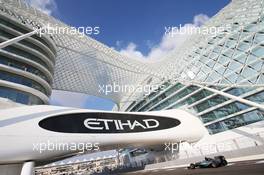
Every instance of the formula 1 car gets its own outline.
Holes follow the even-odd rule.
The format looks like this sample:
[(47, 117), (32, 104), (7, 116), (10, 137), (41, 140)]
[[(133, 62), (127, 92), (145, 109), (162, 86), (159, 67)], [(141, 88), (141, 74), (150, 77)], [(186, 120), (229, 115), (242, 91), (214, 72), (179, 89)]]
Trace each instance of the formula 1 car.
[(226, 166), (228, 164), (224, 156), (214, 156), (216, 157), (212, 158), (205, 157), (205, 160), (201, 161), (202, 162), (191, 163), (189, 167), (188, 168), (188, 169), (203, 168), (215, 168), (223, 166)]

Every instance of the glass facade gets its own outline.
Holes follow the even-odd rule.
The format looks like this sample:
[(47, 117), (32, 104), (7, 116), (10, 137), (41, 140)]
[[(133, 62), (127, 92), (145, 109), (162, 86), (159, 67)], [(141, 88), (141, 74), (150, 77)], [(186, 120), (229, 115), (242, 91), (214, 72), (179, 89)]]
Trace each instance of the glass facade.
[[(204, 123), (210, 134), (214, 134), (246, 125), (263, 120), (264, 118), (264, 112), (260, 110), (256, 110), (251, 106), (242, 103), (214, 93), (210, 91), (194, 86), (185, 86), (179, 83), (174, 84), (176, 85), (172, 85), (164, 91), (156, 92), (157, 96), (147, 97), (139, 102), (134, 102), (129, 106), (128, 111), (150, 111), (170, 109), (176, 109), (182, 106), (186, 106), (189, 110), (194, 112), (201, 120)], [(257, 88), (245, 87), (247, 88), (231, 88), (215, 87), (215, 86), (211, 88), (217, 89), (229, 94), (242, 97), (245, 96), (244, 98), (258, 103), (264, 103), (264, 91), (257, 92)], [(148, 98), (148, 101), (145, 100)]]
[(222, 107), (216, 109), (212, 111), (205, 114), (201, 115), (201, 118), (204, 123), (207, 123), (213, 121), (217, 119), (222, 118), (231, 114), (244, 110), (249, 108), (249, 106), (238, 102), (234, 102), (234, 103), (229, 104)]
[[(55, 63), (55, 57), (56, 53), (51, 45), (50, 41), (42, 37), (35, 35), (30, 37), (13, 44), (5, 47), (0, 50), (0, 80), (4, 80), (0, 82), (0, 97), (9, 99), (15, 102), (24, 104), (29, 105), (44, 104), (48, 103), (48, 98), (51, 93), (51, 88)], [(29, 27), (24, 25), (24, 24), (8, 17), (0, 15), (0, 42), (2, 42), (32, 31)]]
[(34, 89), (38, 90), (47, 95), (50, 95), (50, 92), (46, 89), (40, 84), (37, 82), (25, 77), (11, 73), (3, 71), (0, 71), (0, 79), (3, 80), (8, 81), (10, 82), (19, 84), (24, 85), (28, 87), (34, 88)]
[(32, 95), (32, 94), (17, 90), (9, 88), (1, 87), (0, 88), (0, 97), (9, 99), (15, 102), (24, 104), (29, 105), (40, 104), (44, 104), (44, 103), (39, 97)]
[(193, 108), (198, 112), (201, 112), (209, 108), (222, 103), (228, 100), (227, 99), (227, 98), (220, 95), (217, 95), (213, 97), (200, 103)]
[(50, 84), (51, 84), (51, 81), (49, 77), (43, 72), (33, 66), (30, 65), (26, 63), (24, 63), (21, 61), (14, 60), (6, 57), (6, 56), (1, 55), (1, 52), (0, 55), (0, 64), (12, 67), (18, 69), (28, 72), (29, 72), (36, 75), (46, 81)]
[(210, 134), (214, 134), (228, 130), (243, 126), (256, 122), (264, 120), (264, 112), (260, 110), (253, 110), (255, 111), (248, 112), (244, 114), (238, 115), (222, 121), (221, 122), (217, 122), (210, 125), (206, 126)]
[[(181, 83), (177, 83), (171, 84), (169, 88), (163, 91), (157, 92), (158, 96), (151, 99), (146, 102), (147, 96), (131, 104), (129, 108), (125, 108), (122, 110), (131, 111), (144, 111), (161, 110), (182, 108), (190, 112), (199, 117), (206, 127), (211, 135), (263, 120), (263, 111), (255, 105), (244, 104), (243, 101), (229, 96), (232, 95), (260, 104), (264, 103), (264, 59), (263, 61), (264, 53), (264, 10), (263, 1), (259, 0), (233, 0), (232, 2), (201, 27), (224, 27), (223, 31), (214, 35), (202, 35), (198, 34), (194, 36), (179, 49), (175, 52), (170, 61), (170, 65), (174, 65), (176, 71), (169, 74), (174, 74), (173, 78), (178, 77), (184, 78), (183, 82), (194, 81), (192, 86)], [(218, 94), (201, 87), (205, 84), (209, 87), (223, 92)], [(194, 83), (201, 83), (197, 88)], [(140, 103), (141, 108), (137, 108)], [(228, 95), (223, 95), (224, 92)]]

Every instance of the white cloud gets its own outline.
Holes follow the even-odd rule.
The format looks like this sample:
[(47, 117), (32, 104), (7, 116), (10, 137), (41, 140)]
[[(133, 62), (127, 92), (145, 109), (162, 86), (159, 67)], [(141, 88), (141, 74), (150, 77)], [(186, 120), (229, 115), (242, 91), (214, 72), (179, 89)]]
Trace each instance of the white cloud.
[(116, 43), (117, 48), (120, 48), (122, 46), (123, 42), (124, 41), (117, 40)]
[[(182, 44), (185, 40), (191, 36), (191, 34), (184, 34), (176, 31), (176, 33), (174, 30), (173, 34), (164, 34), (162, 38), (160, 43), (151, 49), (146, 59), (161, 59), (170, 52), (175, 49), (182, 45)], [(181, 28), (182, 30), (194, 28), (195, 26), (192, 24), (186, 24), (182, 27)]]
[[(183, 44), (183, 42), (191, 36), (191, 32), (185, 32), (187, 33), (174, 31), (172, 35), (165, 34), (163, 35), (160, 43), (156, 45), (152, 46), (149, 53), (145, 56), (138, 50), (137, 49), (137, 45), (131, 41), (125, 49), (120, 49), (120, 53), (132, 58), (140, 58), (152, 60), (161, 59), (165, 56), (171, 51), (176, 49)], [(200, 14), (193, 17), (193, 23), (185, 24), (181, 27), (181, 31), (194, 29), (195, 28), (200, 26), (204, 24), (209, 18), (206, 14)]]
[(56, 11), (57, 10), (57, 6), (55, 1), (53, 0), (26, 0), (30, 5), (49, 15), (50, 15)]
[(145, 42), (148, 48), (151, 49), (154, 45), (154, 43), (150, 40), (146, 40)]
[(125, 49), (121, 49), (120, 52), (122, 54), (132, 58), (144, 58), (143, 54), (139, 51), (136, 50), (137, 45), (132, 42), (130, 43), (129, 43), (127, 47)]
[(203, 14), (198, 14), (200, 15), (196, 15), (193, 20), (194, 25), (199, 27), (200, 26), (201, 26), (210, 19), (209, 18), (207, 15)]

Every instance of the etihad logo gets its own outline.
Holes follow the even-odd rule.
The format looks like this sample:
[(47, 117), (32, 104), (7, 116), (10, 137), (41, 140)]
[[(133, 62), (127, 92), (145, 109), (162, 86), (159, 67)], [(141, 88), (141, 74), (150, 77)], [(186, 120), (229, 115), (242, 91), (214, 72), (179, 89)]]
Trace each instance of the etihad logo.
[(157, 131), (171, 128), (176, 127), (182, 123), (179, 120), (174, 118), (140, 114), (126, 113), (88, 112), (82, 113), (74, 113), (60, 114), (56, 116), (48, 117), (40, 121), (39, 124), (40, 127), (47, 130), (56, 132), (69, 133), (103, 134), (126, 133), (139, 133), (144, 132)]
[(137, 128), (143, 129), (147, 129), (156, 128), (159, 126), (159, 121), (158, 121), (154, 119), (145, 119), (141, 121), (136, 120), (132, 121), (131, 120), (127, 120), (124, 122), (121, 120), (105, 119), (89, 118), (83, 121), (86, 128), (93, 130), (110, 130), (110, 126), (112, 126), (117, 130), (126, 130), (128, 129), (133, 130)]

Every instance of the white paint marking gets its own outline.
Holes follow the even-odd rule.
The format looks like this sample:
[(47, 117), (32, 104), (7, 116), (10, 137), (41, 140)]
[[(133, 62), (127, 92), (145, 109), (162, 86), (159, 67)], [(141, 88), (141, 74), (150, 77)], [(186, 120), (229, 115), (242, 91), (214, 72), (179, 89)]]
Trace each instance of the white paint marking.
[(231, 166), (235, 164), (236, 163), (228, 163), (227, 167), (228, 166)]
[(264, 160), (260, 160), (262, 161), (258, 161), (254, 164), (260, 164), (264, 163)]
[(166, 171), (172, 171), (176, 169), (169, 168), (171, 169), (166, 169)]

